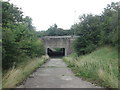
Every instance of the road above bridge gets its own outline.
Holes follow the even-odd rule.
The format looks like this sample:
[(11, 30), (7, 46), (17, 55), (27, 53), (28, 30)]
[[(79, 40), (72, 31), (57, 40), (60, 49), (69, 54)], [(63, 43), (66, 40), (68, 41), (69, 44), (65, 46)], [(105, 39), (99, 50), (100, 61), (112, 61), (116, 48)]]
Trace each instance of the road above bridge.
[(75, 76), (74, 75), (72, 72), (62, 60), (63, 59), (52, 58), (54, 59), (51, 59), (46, 63), (39, 68), (32, 74), (31, 74), (23, 84), (24, 85), (21, 85), (17, 88), (99, 88), (99, 87), (92, 84), (90, 82), (84, 81), (81, 79)]

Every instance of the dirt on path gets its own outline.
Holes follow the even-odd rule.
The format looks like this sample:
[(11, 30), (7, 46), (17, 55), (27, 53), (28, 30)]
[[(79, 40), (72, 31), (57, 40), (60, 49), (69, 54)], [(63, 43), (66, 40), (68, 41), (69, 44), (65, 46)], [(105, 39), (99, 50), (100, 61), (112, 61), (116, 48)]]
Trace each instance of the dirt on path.
[(62, 60), (63, 59), (54, 58), (52, 59), (51, 59), (46, 63), (39, 68), (32, 74), (31, 74), (23, 84), (18, 87), (19, 88), (101, 88), (98, 86), (96, 86), (90, 83), (91, 82), (84, 81), (81, 79), (75, 76), (72, 72)]

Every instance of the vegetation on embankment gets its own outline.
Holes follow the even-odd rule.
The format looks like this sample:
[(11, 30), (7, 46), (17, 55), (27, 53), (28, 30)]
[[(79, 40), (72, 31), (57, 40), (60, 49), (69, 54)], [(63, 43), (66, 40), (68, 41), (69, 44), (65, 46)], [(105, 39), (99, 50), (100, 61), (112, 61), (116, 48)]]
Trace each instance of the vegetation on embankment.
[(3, 86), (1, 87), (6, 88), (15, 88), (16, 86), (17, 85), (21, 83), (23, 81), (35, 70), (48, 60), (50, 58), (47, 56), (43, 56), (39, 58), (35, 58), (30, 60), (29, 61), (22, 64), (15, 68), (9, 70), (3, 77), (3, 84), (2, 82)]
[[(13, 67), (14, 66), (16, 66), (25, 61), (29, 59), (26, 58), (32, 58), (39, 57), (45, 54), (44, 46), (41, 40), (37, 37), (36, 30), (32, 23), (32, 19), (30, 17), (26, 16), (24, 16), (22, 10), (8, 1), (2, 1), (2, 16), (3, 14), (2, 21), (2, 68), (3, 72)], [(0, 2), (1, 4), (1, 0)], [(1, 47), (0, 49), (1, 51)]]
[(74, 25), (73, 28), (78, 36), (79, 36), (79, 38), (75, 40), (74, 44), (74, 48), (75, 52), (79, 55), (82, 55), (87, 54), (93, 52), (96, 48), (106, 45), (110, 45), (114, 47), (118, 47), (118, 41), (119, 41), (118, 37), (120, 32), (119, 31), (120, 25), (118, 25), (118, 22), (120, 22), (120, 20), (118, 20), (118, 13), (119, 13), (118, 11), (120, 10), (119, 6), (119, 2), (114, 3), (113, 1), (110, 5), (109, 3), (105, 9), (104, 7), (104, 11), (100, 14), (102, 15), (91, 15), (93, 14), (84, 15), (80, 17), (80, 21), (79, 23)]
[(108, 47), (103, 47), (101, 48), (100, 48), (93, 52), (89, 54), (81, 56), (78, 57), (77, 55), (73, 54), (67, 57), (64, 57), (63, 60), (68, 64), (68, 68), (69, 67), (72, 69), (76, 76), (82, 77), (82, 78), (87, 80), (105, 87), (117, 88), (118, 86), (118, 53), (116, 48)]
[[(37, 35), (36, 30), (32, 23), (32, 19), (28, 16), (24, 16), (23, 12), (22, 12), (21, 8), (20, 8), (13, 4), (8, 1), (0, 1), (1, 4), (2, 2), (2, 37), (3, 35), (2, 40), (2, 48), (0, 47), (0, 52), (1, 50), (2, 49), (2, 68), (3, 84), (3, 88), (9, 88), (14, 87), (21, 82), (32, 72), (38, 67), (42, 64), (47, 61), (48, 57), (42, 57), (45, 53), (45, 51), (43, 43), (39, 38)], [(42, 58), (39, 58), (40, 57)]]

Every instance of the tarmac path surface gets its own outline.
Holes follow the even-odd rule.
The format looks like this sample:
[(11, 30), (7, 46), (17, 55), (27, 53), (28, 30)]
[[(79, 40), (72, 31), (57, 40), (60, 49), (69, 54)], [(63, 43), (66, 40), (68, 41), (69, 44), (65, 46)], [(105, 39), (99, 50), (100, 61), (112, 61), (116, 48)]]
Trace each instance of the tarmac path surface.
[(96, 86), (94, 85), (89, 82), (85, 81), (84, 81), (80, 78), (76, 77), (73, 73), (70, 68), (68, 68), (66, 64), (62, 61), (62, 59), (57, 58), (53, 58), (51, 59), (46, 63), (39, 68), (24, 81), (23, 84), (18, 87), (19, 88), (102, 88), (98, 86)]

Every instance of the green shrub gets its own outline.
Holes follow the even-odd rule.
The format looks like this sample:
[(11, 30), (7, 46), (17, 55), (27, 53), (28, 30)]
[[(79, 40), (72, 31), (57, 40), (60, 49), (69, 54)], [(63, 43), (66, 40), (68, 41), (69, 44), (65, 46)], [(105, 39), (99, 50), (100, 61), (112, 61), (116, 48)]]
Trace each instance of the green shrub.
[(2, 2), (2, 15), (3, 13), (2, 22), (2, 27), (3, 25), (2, 32), (3, 35), (2, 40), (2, 61), (3, 73), (6, 69), (7, 70), (18, 65), (23, 62), (29, 58), (39, 57), (43, 55), (45, 53), (44, 48), (44, 46), (42, 42), (37, 36), (34, 26), (32, 26), (32, 19), (29, 17), (28, 16), (24, 17), (22, 12), (21, 9), (15, 6), (11, 3), (7, 2), (8, 1), (0, 1), (0, 3)]

